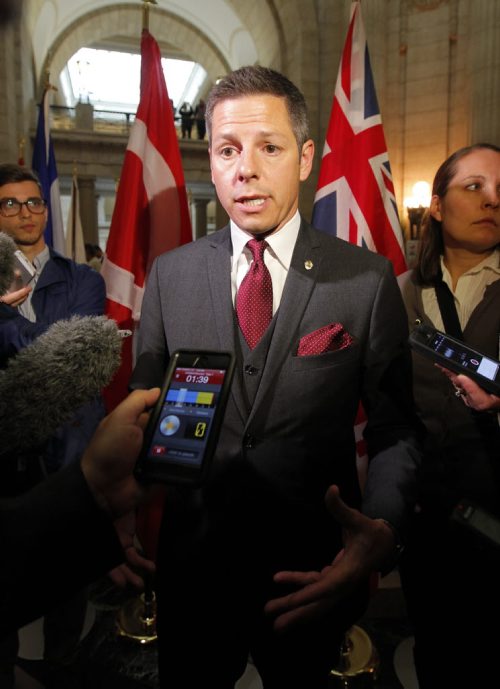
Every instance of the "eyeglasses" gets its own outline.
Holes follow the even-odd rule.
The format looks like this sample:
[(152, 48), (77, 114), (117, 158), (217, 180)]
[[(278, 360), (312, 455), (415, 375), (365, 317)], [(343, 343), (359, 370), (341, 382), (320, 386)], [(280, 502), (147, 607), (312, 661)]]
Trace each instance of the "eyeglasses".
[(35, 214), (40, 214), (44, 213), (46, 206), (46, 202), (42, 198), (36, 197), (32, 197), (23, 202), (20, 201), (15, 198), (5, 198), (0, 200), (0, 213), (5, 217), (10, 217), (17, 216), (21, 211), (24, 204), (29, 212)]

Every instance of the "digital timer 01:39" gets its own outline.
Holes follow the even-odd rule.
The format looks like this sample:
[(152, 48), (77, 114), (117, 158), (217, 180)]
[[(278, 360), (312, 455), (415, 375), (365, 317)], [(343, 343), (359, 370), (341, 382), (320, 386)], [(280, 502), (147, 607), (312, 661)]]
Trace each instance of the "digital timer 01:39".
[(232, 353), (188, 351), (176, 351), (171, 357), (160, 397), (152, 412), (145, 432), (143, 448), (136, 467), (136, 476), (144, 482), (180, 483), (198, 485), (205, 479), (216, 445), (234, 372), (234, 358)]
[(195, 375), (189, 374), (187, 375), (186, 376), (186, 382), (189, 383), (198, 383), (202, 384), (204, 383), (208, 383), (209, 379), (209, 375), (203, 375), (197, 376)]

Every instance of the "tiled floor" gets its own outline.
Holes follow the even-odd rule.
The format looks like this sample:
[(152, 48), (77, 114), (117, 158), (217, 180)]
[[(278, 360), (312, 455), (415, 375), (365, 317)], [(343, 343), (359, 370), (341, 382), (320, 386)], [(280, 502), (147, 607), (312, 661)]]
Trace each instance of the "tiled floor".
[[(373, 686), (377, 689), (418, 689), (413, 668), (411, 630), (408, 622), (397, 573), (393, 572), (380, 581), (378, 589), (373, 596), (367, 614), (358, 622), (361, 629), (367, 632), (377, 651), (380, 661), (378, 675)], [(156, 652), (154, 644), (144, 647), (129, 644), (117, 639), (114, 629), (114, 612), (89, 606), (86, 624), (84, 644), (89, 654), (89, 663), (96, 666), (89, 674), (88, 689), (96, 689), (95, 677), (99, 677), (98, 685), (106, 689), (120, 689), (124, 686), (140, 689), (153, 689), (157, 688), (156, 675)], [(26, 659), (35, 661), (41, 657), (42, 645), (41, 623), (37, 621), (20, 631), (21, 642), (20, 655)], [(16, 689), (44, 689), (43, 684), (25, 672), (27, 662), (20, 661), (24, 668), (16, 668)], [(236, 689), (262, 689), (262, 683), (254, 667), (249, 663), (246, 672), (236, 685)]]

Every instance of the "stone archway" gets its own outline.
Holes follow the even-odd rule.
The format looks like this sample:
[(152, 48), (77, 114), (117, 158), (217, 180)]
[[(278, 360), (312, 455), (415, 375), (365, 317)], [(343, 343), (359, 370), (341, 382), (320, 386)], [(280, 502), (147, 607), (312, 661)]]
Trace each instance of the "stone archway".
[[(41, 82), (38, 89), (43, 89), (46, 71), (50, 70), (52, 82), (57, 82), (59, 75), (70, 58), (80, 47), (118, 35), (137, 39), (137, 48), (140, 49), (140, 40), (142, 24), (142, 8), (128, 5), (106, 7), (83, 16), (72, 24), (53, 41), (41, 71)], [(176, 16), (164, 11), (158, 11), (155, 15), (154, 28), (150, 25), (156, 39), (161, 46), (162, 42), (177, 46), (190, 55), (193, 60), (203, 65), (210, 81), (214, 81), (219, 75), (227, 72), (231, 68), (217, 47), (198, 29)]]

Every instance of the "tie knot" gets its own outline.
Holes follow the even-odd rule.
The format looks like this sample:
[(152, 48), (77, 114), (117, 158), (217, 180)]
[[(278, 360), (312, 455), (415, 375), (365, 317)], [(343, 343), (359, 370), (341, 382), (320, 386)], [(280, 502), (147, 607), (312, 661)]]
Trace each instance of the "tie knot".
[(247, 242), (247, 245), (252, 254), (254, 261), (263, 260), (263, 254), (265, 249), (268, 245), (266, 241), (262, 239), (252, 239)]

